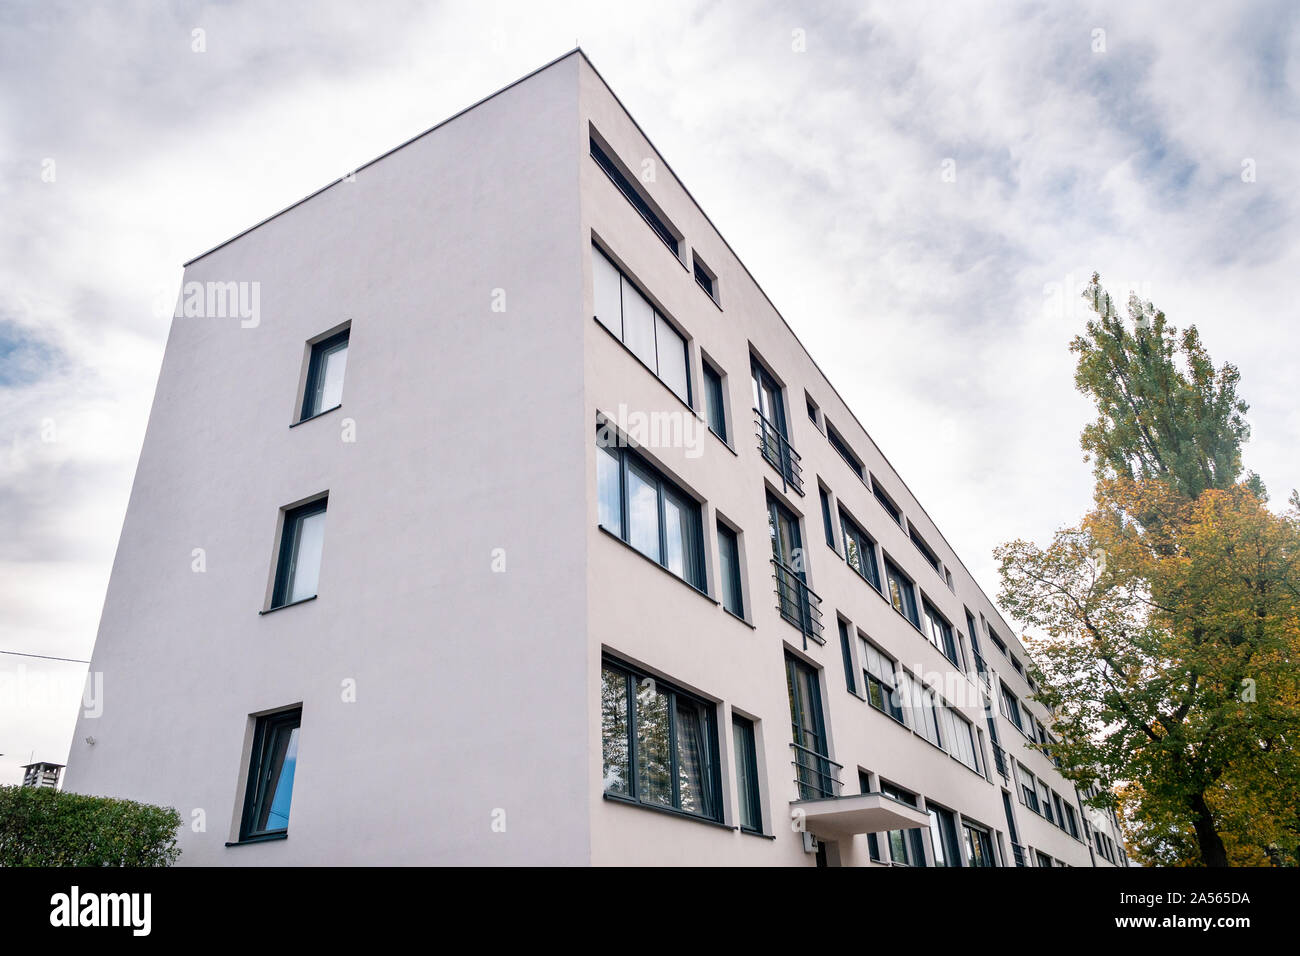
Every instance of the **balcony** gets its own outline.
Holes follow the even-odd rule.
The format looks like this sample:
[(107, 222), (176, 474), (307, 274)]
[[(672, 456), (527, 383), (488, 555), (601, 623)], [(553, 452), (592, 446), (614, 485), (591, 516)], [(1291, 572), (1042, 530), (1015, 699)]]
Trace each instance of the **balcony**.
[(773, 562), (777, 608), (785, 620), (801, 630), (805, 638), (805, 650), (808, 637), (820, 644), (824, 644), (820, 605), (822, 599), (812, 591), (797, 572), (774, 557)]
[(794, 450), (785, 435), (757, 409), (754, 409), (758, 446), (761, 454), (782, 476), (784, 490), (792, 489), (801, 496), (804, 494), (801, 472), (800, 456)]
[(792, 764), (796, 770), (796, 780), (801, 800), (835, 799), (842, 785), (837, 773), (843, 769), (841, 765), (831, 760), (826, 756), (792, 741), (790, 745), (796, 754)]

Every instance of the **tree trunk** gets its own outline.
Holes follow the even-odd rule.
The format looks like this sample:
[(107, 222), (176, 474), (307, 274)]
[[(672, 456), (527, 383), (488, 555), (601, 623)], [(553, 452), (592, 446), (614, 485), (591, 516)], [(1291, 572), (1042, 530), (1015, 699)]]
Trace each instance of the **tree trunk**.
[(1194, 826), (1203, 865), (1207, 867), (1229, 867), (1225, 846), (1214, 826), (1212, 816), (1203, 793), (1198, 793), (1193, 798), (1190, 805), (1194, 816)]

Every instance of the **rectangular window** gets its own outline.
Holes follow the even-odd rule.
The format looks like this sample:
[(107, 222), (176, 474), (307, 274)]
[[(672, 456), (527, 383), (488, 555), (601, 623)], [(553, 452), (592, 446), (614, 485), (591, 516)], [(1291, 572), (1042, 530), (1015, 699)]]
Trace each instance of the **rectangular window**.
[(889, 598), (894, 607), (919, 629), (920, 625), (913, 582), (895, 565), (890, 560), (886, 559), (885, 564)]
[(942, 808), (932, 806), (928, 808), (932, 845), (934, 852), (936, 866), (945, 867), (962, 867), (961, 850), (958, 841), (955, 819), (952, 813)]
[(341, 405), (341, 400), (348, 354), (350, 329), (313, 344), (310, 357), (301, 416), (302, 421)]
[(602, 724), (604, 793), (713, 820), (721, 820), (715, 706), (607, 659), (602, 666)]
[(1058, 793), (1052, 790), (1052, 798), (1054, 813), (1054, 819), (1058, 827), (1064, 829), (1068, 829), (1065, 821), (1064, 807), (1062, 799)]
[(987, 627), (986, 625), (990, 639), (999, 652), (1005, 657), (1007, 654), (1007, 649), (1005, 644), (991, 627)]
[(1036, 781), (1033, 775), (1023, 765), (1017, 764), (1019, 774), (1021, 790), (1021, 802), (1035, 813), (1041, 813), (1036, 788)]
[(911, 718), (909, 726), (935, 746), (942, 747), (943, 743), (940, 734), (936, 710), (935, 695), (909, 674), (904, 673), (902, 682), (905, 704)]
[(246, 792), (240, 830), (240, 841), (261, 839), (287, 833), (296, 764), (301, 716), (301, 707), (257, 718), (249, 764)]
[(1039, 802), (1042, 814), (1049, 822), (1054, 822), (1050, 789), (1041, 779), (1037, 781)]
[(1064, 807), (1066, 818), (1066, 828), (1072, 837), (1079, 839), (1079, 829), (1076, 814), (1073, 806), (1066, 803)]
[(820, 429), (818, 421), (818, 406), (806, 393), (806, 405), (809, 418), (812, 423)]
[(738, 617), (744, 618), (744, 609), (740, 567), (738, 540), (737, 535), (730, 529), (718, 523), (717, 529), (719, 546), (719, 574), (723, 606)]
[(607, 427), (598, 428), (597, 453), (598, 508), (600, 525), (699, 590), (706, 591), (701, 512), (699, 504), (628, 448), (616, 447)]
[(680, 259), (679, 239), (665, 221), (651, 206), (647, 200), (615, 161), (601, 147), (593, 137), (589, 142), (591, 156), (662, 241)]
[(1005, 684), (1000, 682), (1000, 696), (1002, 713), (1018, 728), (1022, 727), (1022, 722), (1025, 718), (1022, 715), (1018, 700), (1014, 694), (1009, 691)]
[(761, 810), (755, 735), (752, 721), (733, 714), (733, 743), (735, 752), (740, 822), (742, 830), (758, 833), (762, 832)]
[(904, 717), (900, 695), (897, 688), (897, 675), (895, 662), (869, 642), (862, 639), (860, 645), (863, 657), (863, 668), (867, 699), (871, 705), (899, 722), (904, 724)]
[(942, 653), (954, 664), (958, 663), (954, 634), (951, 626), (928, 601), (923, 601), (923, 632), (932, 645)]
[(723, 385), (721, 374), (709, 364), (705, 362), (703, 366), (705, 385), (706, 412), (709, 426), (724, 442), (728, 442)]
[(863, 478), (865, 474), (863, 466), (861, 462), (831, 425), (827, 421), (826, 434), (830, 444), (844, 460), (859, 478)]
[(836, 796), (823, 717), (818, 672), (809, 665), (786, 654), (787, 684), (791, 710), (792, 738), (795, 745), (796, 776), (801, 799), (816, 799)]
[(857, 694), (848, 627), (841, 619), (838, 623), (843, 662), (847, 689), (852, 693)]
[(945, 738), (945, 749), (954, 757), (977, 773), (980, 771), (974, 732), (969, 722), (954, 709), (945, 705), (940, 708), (941, 723)]
[(968, 824), (964, 824), (965, 837), (967, 853), (972, 867), (995, 867), (996, 863), (993, 854), (991, 838), (989, 832), (981, 828)]
[(693, 274), (696, 281), (712, 299), (717, 300), (717, 293), (716, 278), (708, 268), (701, 261), (698, 255), (692, 251)]
[(874, 542), (841, 509), (840, 513), (841, 527), (844, 539), (845, 560), (852, 568), (879, 592), (880, 582)]
[(909, 536), (914, 544), (938, 574), (941, 570), (940, 562), (937, 556), (916, 531), (909, 521)]
[(705, 554), (698, 502), (669, 481), (627, 447), (615, 447), (607, 428), (597, 428), (597, 495), (601, 526), (700, 591), (706, 591)]
[(1035, 851), (1038, 866), (1050, 868), (1053, 864), (1050, 856), (1040, 851)]
[(273, 589), (272, 608), (284, 606), (316, 596), (322, 555), (327, 498), (322, 498), (285, 512), (283, 521), (275, 584)]
[(889, 496), (881, 489), (873, 475), (872, 478), (872, 488), (873, 494), (878, 501), (896, 523), (902, 525), (902, 516), (901, 511)]
[(691, 405), (687, 351), (685, 338), (654, 307), (631, 280), (597, 247), (593, 244), (593, 293), (597, 320), (619, 339), (644, 364), (687, 404)]
[(834, 550), (836, 548), (833, 528), (831, 516), (831, 508), (829, 496), (826, 490), (819, 487), (819, 495), (824, 525), (825, 534), (827, 545)]

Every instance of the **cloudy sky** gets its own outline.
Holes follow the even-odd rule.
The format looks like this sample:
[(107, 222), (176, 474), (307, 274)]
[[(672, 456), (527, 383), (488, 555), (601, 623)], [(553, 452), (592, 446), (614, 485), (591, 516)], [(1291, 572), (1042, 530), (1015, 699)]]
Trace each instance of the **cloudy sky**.
[[(1092, 480), (1076, 443), (1090, 408), (1073, 390), (1068, 342), (1085, 318), (1075, 294), (1094, 269), (1121, 298), (1134, 287), (1182, 325), (1197, 323), (1213, 356), (1239, 364), (1255, 433), (1246, 456), (1280, 502), (1299, 481), (1295, 280), (1300, 274), (1300, 16), (1294, 3), (972, 3), (736, 4), (246, 3), (38, 3), (0, 5), (0, 651), (88, 659), (184, 261), (580, 43), (729, 241), (990, 594), (998, 587), (990, 549), (1013, 536), (1042, 540), (1086, 508)], [(14, 782), (27, 758), (65, 760), (86, 665), (0, 653), (0, 782)]]

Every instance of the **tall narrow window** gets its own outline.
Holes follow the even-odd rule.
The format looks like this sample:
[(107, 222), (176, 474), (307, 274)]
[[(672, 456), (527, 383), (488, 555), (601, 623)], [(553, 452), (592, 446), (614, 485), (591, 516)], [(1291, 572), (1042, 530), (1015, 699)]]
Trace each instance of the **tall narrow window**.
[(628, 448), (618, 447), (607, 429), (597, 429), (597, 448), (598, 518), (601, 526), (700, 590), (706, 590), (701, 511), (699, 503), (665, 478)]
[(717, 284), (716, 278), (712, 272), (700, 259), (697, 253), (692, 250), (692, 257), (693, 273), (696, 281), (705, 292), (716, 302), (718, 297)]
[(844, 539), (844, 550), (846, 563), (877, 590), (881, 590), (875, 545), (868, 535), (841, 510), (840, 514), (841, 528)]
[(606, 794), (714, 820), (721, 820), (715, 716), (715, 706), (607, 659), (602, 665), (602, 721), (604, 788)]
[(889, 598), (894, 607), (919, 629), (920, 625), (913, 582), (892, 562), (886, 559), (885, 564)]
[(327, 499), (323, 498), (288, 511), (284, 515), (275, 584), (273, 591), (272, 608), (284, 606), (316, 596), (323, 545)]
[(852, 693), (857, 693), (848, 626), (844, 621), (839, 620), (839, 634), (847, 689)]
[(1023, 765), (1017, 764), (1017, 768), (1021, 787), (1020, 797), (1023, 804), (1035, 813), (1041, 813), (1036, 787), (1036, 781), (1033, 775)]
[(595, 318), (613, 334), (645, 365), (685, 402), (691, 405), (691, 397), (686, 340), (666, 318), (658, 312), (636, 285), (597, 247), (593, 245), (593, 300), (596, 311)]
[(962, 867), (961, 850), (958, 840), (955, 818), (951, 812), (941, 808), (930, 806), (928, 812), (930, 819), (930, 828), (936, 866), (947, 867)]
[(248, 771), (248, 778), (240, 830), (240, 841), (272, 838), (287, 833), (296, 765), (301, 713), (301, 708), (257, 718)]
[(824, 527), (825, 537), (827, 545), (833, 549), (836, 549), (831, 513), (831, 506), (828, 492), (823, 488), (819, 488), (819, 495)]
[(972, 867), (993, 867), (997, 864), (994, 859), (990, 834), (983, 828), (964, 823), (965, 838), (967, 853)]
[(742, 830), (758, 833), (762, 833), (761, 810), (755, 735), (753, 723), (745, 718), (733, 714), (733, 742), (735, 752), (740, 823)]
[(719, 574), (723, 607), (740, 618), (744, 618), (744, 609), (737, 535), (730, 529), (718, 523), (717, 529), (719, 548)]
[(827, 740), (823, 719), (818, 674), (812, 667), (786, 654), (787, 682), (791, 711), (792, 733), (796, 756), (797, 779), (801, 800), (835, 796), (834, 780), (830, 766)]
[(720, 373), (706, 362), (703, 366), (705, 385), (706, 410), (709, 426), (719, 438), (726, 442), (728, 438), (722, 377)]
[(341, 402), (349, 345), (349, 329), (313, 345), (310, 358), (301, 417), (304, 420), (339, 406)]
[[(905, 830), (889, 830), (887, 836), (891, 860), (894, 865), (902, 865), (915, 867), (926, 866), (923, 839), (921, 827)], [(880, 791), (884, 795), (914, 808), (917, 807), (917, 797), (882, 781)]]

